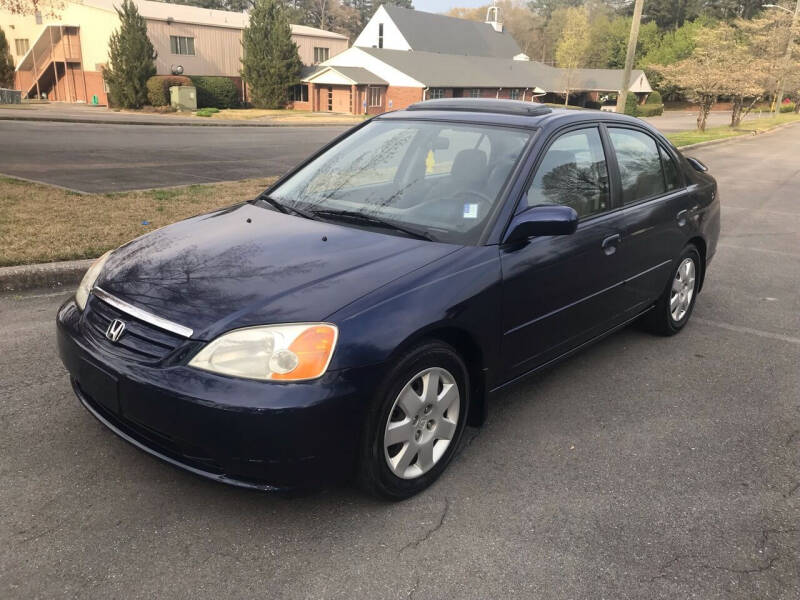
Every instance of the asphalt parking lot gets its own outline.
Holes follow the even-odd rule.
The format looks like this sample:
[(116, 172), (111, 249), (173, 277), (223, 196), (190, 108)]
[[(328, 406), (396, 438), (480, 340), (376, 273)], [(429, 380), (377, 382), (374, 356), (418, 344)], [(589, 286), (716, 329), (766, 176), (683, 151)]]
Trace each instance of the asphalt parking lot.
[(282, 174), (347, 128), (346, 126), (314, 127), (202, 127), (8, 121), (0, 121), (0, 137), (3, 141), (3, 149), (0, 153), (0, 173), (56, 185), (80, 192), (110, 192), (265, 177)]
[(295, 499), (249, 492), (205, 481), (164, 465), (116, 438), (82, 409), (73, 395), (54, 348), (54, 313), (70, 289), (0, 297), (0, 598), (337, 598), (748, 599), (797, 599), (800, 595), (800, 204), (800, 128), (795, 126), (764, 136), (696, 151), (720, 182), (723, 211), (723, 237), (691, 322), (678, 337), (658, 339), (631, 327), (506, 392), (491, 406), (489, 421), (481, 430), (471, 430), (450, 468), (432, 489), (406, 502), (385, 505), (344, 486)]

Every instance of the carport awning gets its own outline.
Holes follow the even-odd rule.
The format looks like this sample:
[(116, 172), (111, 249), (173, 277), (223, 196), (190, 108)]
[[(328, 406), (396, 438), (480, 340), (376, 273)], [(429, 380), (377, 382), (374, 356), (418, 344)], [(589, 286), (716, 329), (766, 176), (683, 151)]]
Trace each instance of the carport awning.
[(301, 80), (308, 83), (343, 85), (381, 85), (388, 86), (387, 82), (365, 68), (359, 67), (323, 66)]

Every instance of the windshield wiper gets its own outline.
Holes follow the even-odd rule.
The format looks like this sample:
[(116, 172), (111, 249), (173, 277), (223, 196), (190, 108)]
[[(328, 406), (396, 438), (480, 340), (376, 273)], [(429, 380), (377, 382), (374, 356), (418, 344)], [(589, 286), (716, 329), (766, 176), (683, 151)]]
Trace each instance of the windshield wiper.
[(287, 214), (294, 214), (311, 220), (315, 220), (314, 213), (293, 207), (288, 206), (266, 194), (261, 194), (256, 199), (257, 201), (261, 201), (266, 203), (273, 207), (280, 212)]
[(328, 219), (335, 220), (339, 219), (354, 222), (359, 222), (381, 228), (394, 230), (405, 234), (410, 237), (431, 241), (435, 241), (431, 236), (424, 232), (402, 226), (396, 223), (373, 216), (353, 211), (342, 211), (323, 209), (313, 211), (314, 215)]

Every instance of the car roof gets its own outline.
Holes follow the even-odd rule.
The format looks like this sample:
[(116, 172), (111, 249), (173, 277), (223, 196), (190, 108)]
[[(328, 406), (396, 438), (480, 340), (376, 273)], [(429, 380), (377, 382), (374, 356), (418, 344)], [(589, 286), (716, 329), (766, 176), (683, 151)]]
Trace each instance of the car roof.
[(642, 126), (654, 133), (659, 133), (644, 121), (633, 117), (612, 112), (587, 109), (572, 109), (552, 107), (544, 104), (512, 100), (496, 99), (464, 99), (441, 99), (424, 101), (412, 105), (405, 109), (381, 114), (376, 119), (401, 119), (458, 121), (530, 128), (547, 128), (574, 123), (586, 122), (627, 123)]

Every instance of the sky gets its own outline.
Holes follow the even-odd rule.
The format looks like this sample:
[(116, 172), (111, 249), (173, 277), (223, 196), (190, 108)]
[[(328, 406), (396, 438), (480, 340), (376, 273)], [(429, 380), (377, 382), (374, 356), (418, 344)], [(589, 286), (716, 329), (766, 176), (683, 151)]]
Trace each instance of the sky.
[(442, 13), (454, 7), (476, 7), (488, 4), (488, 0), (413, 0), (413, 4), (416, 9), (427, 12)]

